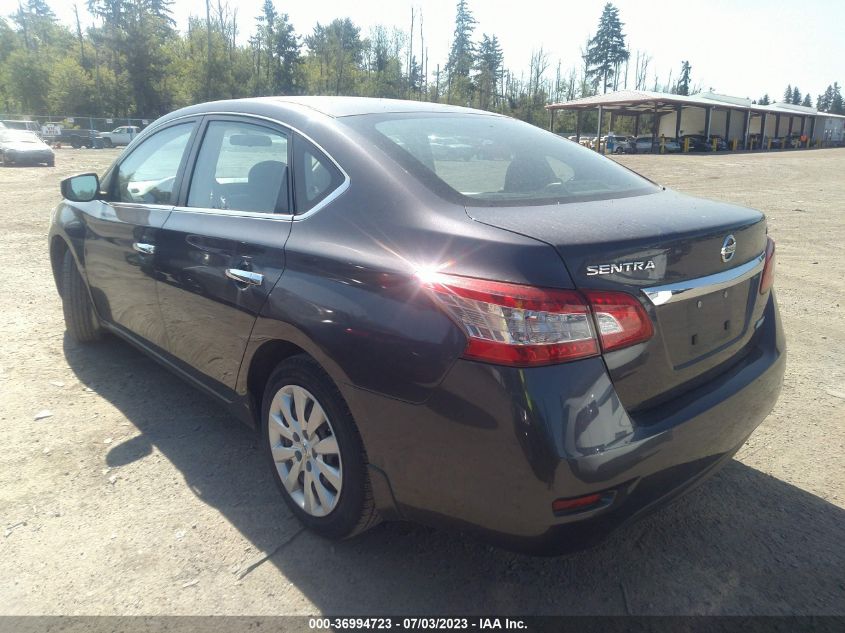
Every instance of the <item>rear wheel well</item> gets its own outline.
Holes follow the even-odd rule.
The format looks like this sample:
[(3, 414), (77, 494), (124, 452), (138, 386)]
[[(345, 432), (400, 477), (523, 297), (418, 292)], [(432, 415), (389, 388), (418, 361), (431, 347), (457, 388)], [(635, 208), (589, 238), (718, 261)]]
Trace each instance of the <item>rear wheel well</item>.
[(69, 249), (65, 240), (58, 236), (54, 236), (50, 244), (50, 257), (51, 267), (54, 279), (59, 295), (62, 296), (62, 271), (65, 254)]
[(276, 367), (283, 361), (290, 357), (302, 354), (311, 357), (302, 348), (290, 342), (279, 340), (265, 342), (255, 353), (250, 363), (247, 379), (247, 387), (252, 399), (253, 409), (256, 413), (256, 422), (260, 424), (260, 413), (262, 405), (264, 392), (269, 378)]

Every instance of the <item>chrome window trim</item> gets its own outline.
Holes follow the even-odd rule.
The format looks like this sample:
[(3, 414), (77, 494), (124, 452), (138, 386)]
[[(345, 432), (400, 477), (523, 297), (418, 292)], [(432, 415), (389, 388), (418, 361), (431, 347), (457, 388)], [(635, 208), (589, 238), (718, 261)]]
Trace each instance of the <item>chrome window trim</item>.
[(694, 279), (642, 289), (643, 292), (653, 305), (658, 306), (674, 302), (698, 297), (723, 290), (757, 275), (763, 270), (765, 261), (765, 251), (752, 260), (729, 270)]
[(172, 212), (192, 213), (208, 215), (254, 218), (275, 221), (283, 221), (290, 222), (294, 220), (298, 217), (290, 214), (272, 213), (209, 208), (197, 207), (174, 206)]
[[(217, 115), (259, 119), (279, 125), (298, 134), (308, 141), (323, 153), (335, 166), (342, 173), (344, 180), (335, 190), (311, 209), (301, 214), (285, 214), (188, 207), (174, 207), (172, 211), (189, 212), (217, 215), (271, 219), (297, 222), (311, 217), (343, 194), (349, 187), (351, 179), (347, 173), (328, 151), (311, 137), (297, 128), (281, 120), (266, 116), (242, 112), (224, 111), (210, 111), (183, 115), (166, 120), (162, 125), (186, 118)], [(152, 134), (159, 125), (151, 125), (143, 131), (149, 130)]]
[(131, 209), (144, 209), (167, 210), (171, 210), (174, 205), (170, 204), (159, 204), (136, 202), (111, 201), (109, 200), (97, 200), (102, 203), (114, 207), (118, 206), (123, 207), (128, 207)]

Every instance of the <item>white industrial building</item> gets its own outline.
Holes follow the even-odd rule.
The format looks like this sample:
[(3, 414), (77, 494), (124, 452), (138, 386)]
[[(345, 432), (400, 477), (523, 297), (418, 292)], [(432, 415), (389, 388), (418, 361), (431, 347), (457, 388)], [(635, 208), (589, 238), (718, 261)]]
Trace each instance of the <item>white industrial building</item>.
[[(767, 147), (769, 139), (780, 139), (790, 136), (801, 136), (807, 139), (803, 146), (845, 145), (845, 116), (818, 112), (815, 108), (781, 103), (769, 105), (754, 104), (751, 100), (708, 92), (688, 96), (646, 91), (622, 90), (547, 106), (550, 112), (550, 123), (553, 124), (555, 112), (562, 110), (576, 111), (577, 115), (576, 137), (584, 133), (601, 136), (605, 130), (613, 131), (616, 117), (634, 117), (635, 134), (651, 132), (654, 137), (676, 138), (692, 134), (720, 136), (729, 142), (736, 140), (738, 147), (756, 148)], [(582, 130), (580, 124), (582, 111), (598, 111), (598, 124), (595, 130)], [(640, 129), (640, 120), (643, 114), (657, 115), (649, 118), (649, 129)]]

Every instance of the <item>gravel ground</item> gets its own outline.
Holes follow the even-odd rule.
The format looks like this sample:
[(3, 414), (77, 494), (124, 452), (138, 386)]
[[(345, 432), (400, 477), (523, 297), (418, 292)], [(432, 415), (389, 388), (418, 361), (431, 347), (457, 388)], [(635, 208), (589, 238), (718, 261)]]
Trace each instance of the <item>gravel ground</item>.
[(81, 348), (67, 338), (49, 268), (45, 237), (50, 209), (59, 201), (58, 180), (76, 171), (103, 171), (118, 150), (58, 150), (56, 167), (0, 169), (0, 244), (2, 315), (0, 322), (0, 418), (5, 432), (0, 469), (0, 614), (246, 614), (385, 613), (660, 614), (845, 614), (845, 334), (841, 258), (845, 236), (845, 150), (736, 155), (622, 157), (619, 161), (666, 185), (688, 192), (765, 209), (778, 247), (777, 290), (789, 344), (789, 365), (783, 393), (775, 410), (724, 470), (683, 499), (620, 533), (595, 550), (567, 558), (535, 559), (495, 549), (468, 537), (405, 524), (383, 525), (355, 541), (332, 544), (303, 531), (286, 509), (261, 462), (254, 436), (207, 398), (120, 341)]

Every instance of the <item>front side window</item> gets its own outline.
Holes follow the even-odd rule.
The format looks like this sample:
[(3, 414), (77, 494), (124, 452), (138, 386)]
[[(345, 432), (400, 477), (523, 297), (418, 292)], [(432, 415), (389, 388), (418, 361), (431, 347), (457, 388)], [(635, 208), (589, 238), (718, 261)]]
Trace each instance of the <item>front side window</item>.
[(413, 175), (443, 196), (467, 205), (519, 206), (529, 204), (553, 204), (591, 199), (610, 198), (646, 193), (657, 190), (652, 183), (607, 159), (570, 141), (528, 124), (505, 117), (475, 114), (368, 115), (346, 118), (348, 122), (382, 148)]
[(175, 204), (174, 184), (194, 127), (194, 123), (182, 123), (164, 129), (152, 135), (144, 141), (121, 162), (118, 168), (114, 196), (117, 201), (124, 202), (168, 205)]
[(216, 209), (271, 213), (289, 213), (288, 179), (288, 137), (281, 132), (261, 125), (232, 121), (212, 121), (207, 127), (197, 159), (188, 196), (188, 206)]

